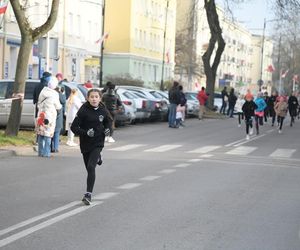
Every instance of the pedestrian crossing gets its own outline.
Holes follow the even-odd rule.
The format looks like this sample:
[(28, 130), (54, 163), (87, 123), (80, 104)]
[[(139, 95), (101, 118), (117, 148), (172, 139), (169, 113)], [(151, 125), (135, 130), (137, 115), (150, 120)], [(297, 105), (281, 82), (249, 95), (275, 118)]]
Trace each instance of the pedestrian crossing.
[[(189, 157), (193, 157), (194, 155), (201, 156), (201, 158), (210, 158), (214, 156), (214, 154), (224, 154), (234, 156), (257, 156), (270, 157), (274, 159), (279, 158), (284, 158), (284, 159), (296, 157), (300, 154), (295, 153), (300, 150), (300, 149), (286, 148), (278, 148), (268, 149), (251, 146), (234, 146), (230, 147), (219, 145), (210, 145), (199, 147), (193, 149), (189, 148), (192, 145), (172, 144), (157, 145), (141, 144), (128, 144), (126, 145), (106, 148), (107, 151), (120, 152), (158, 153), (168, 153), (185, 154), (189, 156)], [(265, 153), (262, 153), (262, 148)]]

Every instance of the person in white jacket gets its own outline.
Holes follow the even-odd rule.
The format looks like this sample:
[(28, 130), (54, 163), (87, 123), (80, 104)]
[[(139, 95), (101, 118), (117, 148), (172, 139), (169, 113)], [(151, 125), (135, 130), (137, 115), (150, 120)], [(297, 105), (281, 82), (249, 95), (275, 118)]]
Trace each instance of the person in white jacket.
[(56, 123), (57, 111), (61, 109), (62, 107), (59, 100), (59, 95), (55, 89), (59, 83), (55, 77), (51, 76), (49, 79), (47, 86), (43, 88), (39, 96), (38, 101), (38, 105), (39, 113), (43, 112), (47, 121), (47, 129), (43, 131), (43, 133), (38, 134), (38, 155), (42, 157), (50, 157), (51, 151), (51, 139), (54, 133)]
[(79, 97), (78, 96), (78, 91), (77, 89), (73, 89), (72, 88), (71, 93), (67, 101), (66, 110), (66, 130), (68, 130), (68, 139), (66, 144), (69, 146), (75, 146), (79, 145), (75, 143), (74, 140), (74, 134), (71, 130), (70, 127), (78, 111), (82, 104), (82, 103)]
[(240, 94), (238, 97), (235, 107), (236, 110), (238, 115), (238, 127), (241, 127), (241, 120), (244, 119), (244, 114), (242, 109), (244, 102), (245, 104), (245, 99), (244, 95)]

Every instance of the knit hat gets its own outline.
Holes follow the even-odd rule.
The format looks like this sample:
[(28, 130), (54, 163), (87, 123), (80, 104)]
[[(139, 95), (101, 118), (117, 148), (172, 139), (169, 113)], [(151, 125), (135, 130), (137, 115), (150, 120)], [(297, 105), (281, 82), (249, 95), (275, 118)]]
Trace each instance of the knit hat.
[(251, 93), (248, 93), (245, 95), (245, 99), (248, 100), (253, 99), (253, 95)]
[(51, 76), (48, 82), (48, 87), (52, 89), (55, 89), (58, 85), (58, 81), (56, 77)]

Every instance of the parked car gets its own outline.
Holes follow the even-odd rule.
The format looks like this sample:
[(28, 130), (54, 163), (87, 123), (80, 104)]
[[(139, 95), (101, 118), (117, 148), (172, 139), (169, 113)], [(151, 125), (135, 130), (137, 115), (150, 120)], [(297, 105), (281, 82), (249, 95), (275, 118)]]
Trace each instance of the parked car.
[(151, 110), (151, 114), (149, 118), (151, 120), (166, 120), (166, 119), (168, 112), (168, 106), (164, 99), (162, 97), (158, 98), (154, 97), (151, 93), (153, 90), (140, 87), (132, 86), (122, 86), (122, 88), (129, 90), (141, 98), (145, 98), (148, 102), (147, 104), (148, 106)]
[(222, 106), (222, 97), (221, 93), (215, 92), (214, 95), (214, 103), (215, 111), (220, 111), (220, 110)]
[(187, 116), (198, 116), (199, 110), (199, 102), (197, 98), (197, 92), (193, 92), (189, 91), (184, 93), (187, 100), (187, 105), (186, 112)]
[[(29, 127), (33, 128), (35, 125), (34, 113), (35, 111), (35, 106), (33, 103), (33, 93), (35, 88), (40, 82), (40, 80), (26, 80), (25, 85), (25, 89), (23, 105), (20, 123), (20, 127)], [(0, 126), (6, 126), (9, 118), (12, 100), (12, 97), (14, 80), (0, 80)], [(62, 83), (65, 88), (66, 98), (68, 98), (73, 88), (78, 88), (74, 84), (67, 82)], [(85, 102), (85, 98), (83, 94), (78, 90), (78, 95), (82, 102)]]
[(129, 123), (134, 124), (137, 117), (136, 115), (137, 111), (136, 105), (134, 101), (130, 98), (130, 93), (126, 93), (128, 92), (125, 90), (120, 89), (116, 89), (116, 93), (119, 97), (120, 101), (121, 101), (124, 108), (124, 112), (127, 117), (128, 117)]

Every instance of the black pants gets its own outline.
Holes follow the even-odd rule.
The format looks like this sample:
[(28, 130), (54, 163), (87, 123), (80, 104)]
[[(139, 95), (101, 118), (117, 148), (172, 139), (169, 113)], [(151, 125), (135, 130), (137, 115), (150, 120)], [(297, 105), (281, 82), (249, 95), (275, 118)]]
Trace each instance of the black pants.
[(259, 133), (259, 126), (262, 126), (263, 124), (263, 117), (256, 115), (255, 114), (255, 119), (256, 131), (258, 135)]
[(251, 127), (253, 127), (252, 118), (253, 117), (245, 117), (246, 131), (247, 136), (249, 133), (249, 127), (253, 128)]
[(226, 114), (225, 113), (227, 105), (227, 102), (223, 101), (222, 101), (222, 105), (220, 111), (220, 113)]
[(84, 162), (87, 172), (87, 187), (86, 191), (92, 193), (95, 181), (96, 176), (95, 169), (99, 160), (100, 157), (100, 153), (102, 150), (101, 146), (96, 148), (95, 147), (92, 151), (83, 153), (83, 158)]
[(238, 112), (238, 124), (240, 125), (241, 124), (241, 120), (245, 119), (244, 118), (244, 113), (240, 112)]
[(285, 117), (278, 116), (278, 120), (280, 125), (279, 130), (282, 130), (283, 122), (285, 118)]

